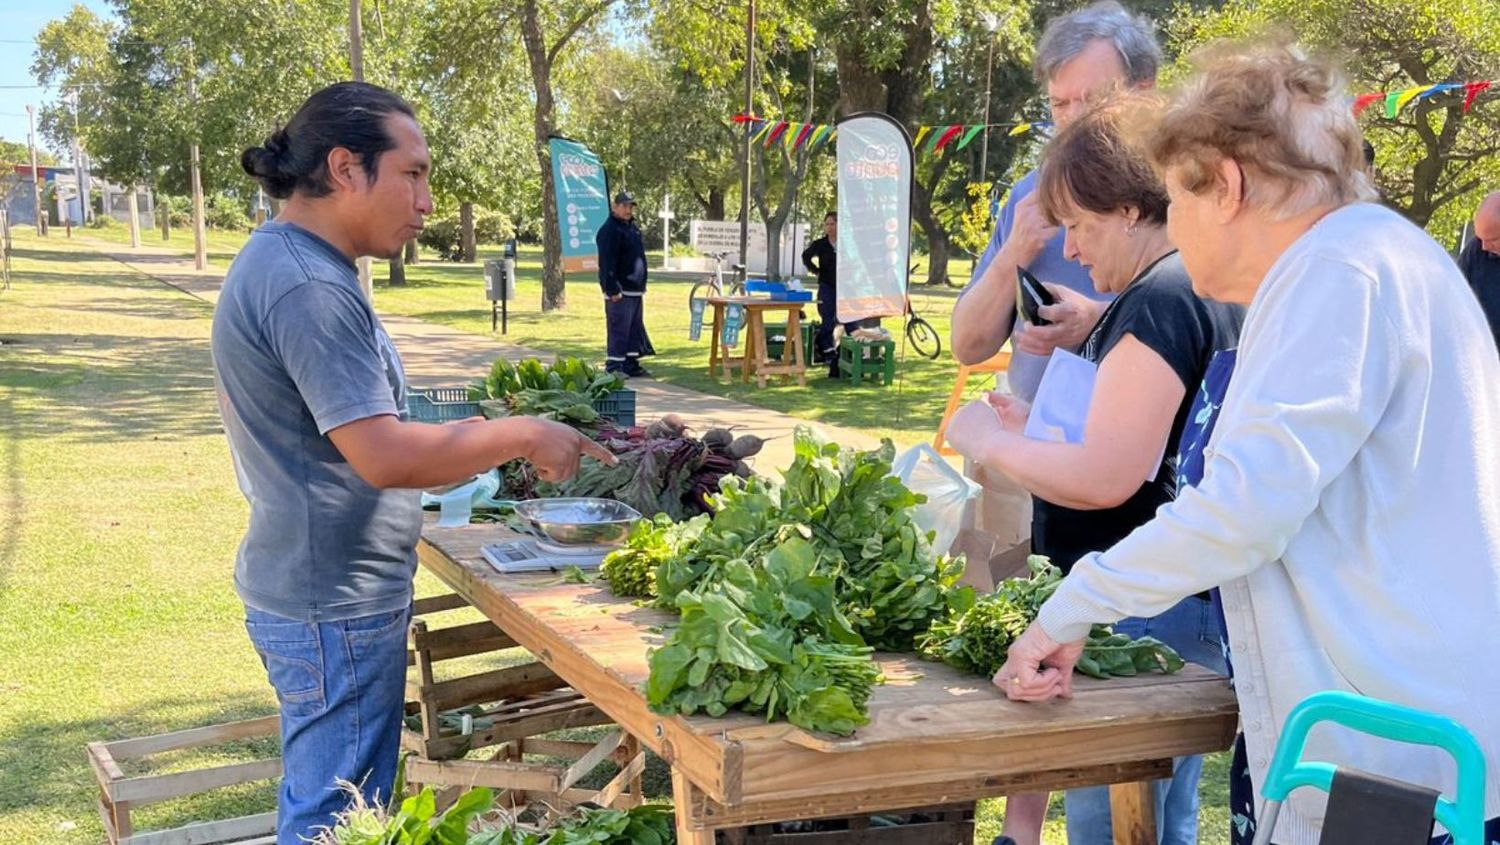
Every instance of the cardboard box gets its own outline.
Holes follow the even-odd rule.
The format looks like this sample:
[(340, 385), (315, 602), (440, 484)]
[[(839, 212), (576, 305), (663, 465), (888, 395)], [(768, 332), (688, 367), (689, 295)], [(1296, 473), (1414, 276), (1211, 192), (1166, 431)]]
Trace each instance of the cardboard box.
[(950, 551), (966, 555), (967, 563), (962, 582), (982, 591), (990, 591), (999, 581), (1026, 573), (1026, 560), (1030, 552), (1030, 534), (1032, 503), (1031, 495), (1004, 474), (965, 460), (965, 475), (981, 485), (982, 493), (967, 506), (962, 529)]

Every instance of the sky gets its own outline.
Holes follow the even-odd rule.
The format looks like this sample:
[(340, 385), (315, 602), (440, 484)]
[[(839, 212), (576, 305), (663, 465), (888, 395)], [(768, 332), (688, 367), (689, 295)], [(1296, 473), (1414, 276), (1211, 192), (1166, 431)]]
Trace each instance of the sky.
[[(54, 93), (36, 87), (29, 70), (35, 48), (34, 37), (48, 21), (65, 16), (73, 3), (61, 0), (0, 0), (0, 138), (22, 143), (27, 139), (27, 117), (25, 108), (29, 103), (39, 107), (54, 98)], [(112, 10), (106, 0), (77, 0), (101, 16), (112, 15)]]

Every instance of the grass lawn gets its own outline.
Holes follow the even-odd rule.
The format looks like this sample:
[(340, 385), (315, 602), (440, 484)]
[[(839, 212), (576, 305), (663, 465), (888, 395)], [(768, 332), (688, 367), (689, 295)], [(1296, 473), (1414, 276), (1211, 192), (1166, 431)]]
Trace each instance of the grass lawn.
[[(40, 238), (18, 229), (14, 287), (0, 298), (0, 619), (0, 777), (0, 842), (57, 843), (99, 842), (104, 835), (93, 805), (95, 784), (84, 755), (85, 742), (136, 736), (273, 713), (275, 701), (243, 630), (242, 608), (230, 585), (234, 553), (246, 522), (215, 408), (208, 345), (210, 308), (94, 252), (78, 239)], [(946, 388), (936, 384), (920, 394), (913, 371), (935, 383), (949, 365), (923, 364), (909, 371), (903, 392), (823, 386), (748, 392), (748, 398), (824, 419), (920, 437), (919, 413), (934, 423)], [(428, 265), (412, 269), (413, 285), (377, 293), (382, 310), (419, 315), (479, 331), (489, 328), (476, 267)], [(573, 319), (537, 314), (536, 255), (531, 255), (516, 341), (569, 352), (589, 352), (603, 328), (592, 283), (574, 285)], [(275, 802), (272, 784), (265, 783), (140, 810), (136, 823), (149, 829), (266, 810)], [(654, 369), (692, 386), (712, 384), (698, 372), (703, 350), (685, 341), (685, 320), (671, 317), (686, 288), (662, 284), (652, 299), (661, 358)], [(1215, 755), (1204, 776), (1201, 842), (1227, 843), (1227, 755)], [(166, 758), (155, 772), (251, 759), (275, 748), (245, 742), (220, 753)], [(1001, 802), (981, 802), (979, 842), (986, 842), (1000, 830)], [(917, 305), (946, 332), (945, 296), (933, 296)], [(1066, 842), (1056, 801), (1045, 840), (1050, 845)], [(420, 596), (441, 591), (425, 571), (417, 576)], [(215, 250), (227, 256), (235, 243), (225, 238)], [(892, 402), (906, 403), (898, 423)], [(919, 395), (937, 407), (915, 408)], [(650, 780), (662, 781), (659, 761)]]
[[(901, 320), (893, 318), (884, 321), (897, 339), (898, 381), (893, 387), (857, 386), (824, 378), (822, 370), (814, 368), (807, 388), (777, 385), (761, 390), (749, 385), (710, 377), (707, 373), (708, 336), (697, 342), (688, 340), (688, 294), (692, 283), (661, 278), (651, 281), (646, 299), (646, 324), (658, 354), (646, 364), (658, 379), (708, 393), (729, 397), (808, 419), (870, 431), (906, 444), (929, 440), (941, 417), (957, 369), (949, 351), (949, 318), (957, 290), (919, 287), (913, 293), (914, 309), (933, 325), (942, 339), (943, 353), (938, 361), (928, 361), (905, 347)], [(580, 356), (603, 363), (605, 329), (601, 295), (595, 278), (588, 276), (569, 277), (567, 307), (560, 312), (541, 312), (541, 253), (539, 248), (522, 248), (518, 262), (517, 300), (509, 305), (509, 342), (555, 354)], [(382, 313), (420, 318), (477, 334), (490, 334), (490, 305), (484, 297), (482, 263), (460, 264), (430, 260), (407, 268), (407, 285), (389, 286), (385, 262), (375, 262), (376, 307)], [(210, 265), (224, 267), (245, 238), (238, 233), (209, 231)], [(191, 232), (177, 230), (165, 245), (155, 231), (143, 233), (143, 245), (163, 246), (191, 256)], [(128, 231), (122, 227), (81, 230), (89, 236), (128, 245)], [(482, 247), (480, 260), (499, 257), (498, 247)], [(954, 276), (967, 274), (967, 261), (953, 264)], [(983, 378), (970, 381), (975, 395), (989, 383)], [(653, 266), (660, 263), (659, 251), (648, 256)], [(810, 305), (805, 314), (815, 320), (816, 309)]]

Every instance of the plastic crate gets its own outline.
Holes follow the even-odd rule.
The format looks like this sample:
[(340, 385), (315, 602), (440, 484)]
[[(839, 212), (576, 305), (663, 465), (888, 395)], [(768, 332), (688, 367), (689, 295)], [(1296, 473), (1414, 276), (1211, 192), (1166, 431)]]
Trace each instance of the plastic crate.
[(752, 279), (746, 281), (746, 292), (750, 294), (767, 294), (772, 301), (781, 301), (807, 302), (812, 300), (812, 291), (792, 291), (783, 283)]
[[(770, 359), (780, 359), (783, 353), (785, 341), (773, 339), (778, 336), (785, 337), (787, 329), (786, 324), (770, 324), (765, 326), (767, 355)], [(817, 321), (802, 321), (801, 326), (803, 338), (803, 346), (804, 356), (809, 362), (813, 353), (814, 340), (818, 326)]]
[[(408, 390), (407, 400), (410, 419), (417, 422), (440, 423), (482, 415), (479, 403), (468, 399), (468, 387), (414, 388)], [(623, 388), (593, 402), (593, 407), (604, 417), (623, 427), (634, 426), (636, 419), (636, 394), (632, 389)]]
[(634, 390), (629, 388), (621, 388), (600, 399), (594, 401), (593, 406), (601, 416), (610, 420), (620, 427), (630, 427), (636, 425), (636, 394)]
[(408, 390), (407, 403), (410, 419), (417, 422), (432, 423), (442, 423), (482, 415), (478, 402), (469, 400), (468, 387), (456, 388), (413, 388)]

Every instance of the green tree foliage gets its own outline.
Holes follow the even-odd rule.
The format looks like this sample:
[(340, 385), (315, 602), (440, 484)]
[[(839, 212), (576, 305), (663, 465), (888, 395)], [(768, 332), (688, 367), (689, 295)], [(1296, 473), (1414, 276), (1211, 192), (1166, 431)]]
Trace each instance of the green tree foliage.
[[(1500, 5), (1496, 0), (1231, 0), (1218, 10), (1179, 13), (1170, 26), (1171, 45), (1181, 54), (1219, 38), (1291, 34), (1308, 47), (1330, 54), (1347, 70), (1352, 94), (1399, 90), (1419, 85), (1500, 77)], [(1381, 103), (1369, 107), (1361, 116), (1365, 132), (1377, 152), (1376, 182), (1386, 201), (1447, 244), (1486, 192), (1500, 183), (1500, 98), (1483, 95), (1467, 115), (1462, 112), (1462, 91), (1409, 104), (1394, 120), (1386, 117)], [(1173, 74), (1186, 73), (1190, 64), (1183, 58)]]

